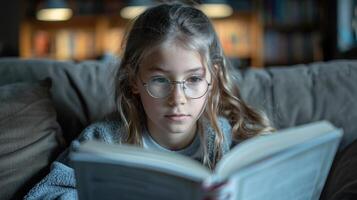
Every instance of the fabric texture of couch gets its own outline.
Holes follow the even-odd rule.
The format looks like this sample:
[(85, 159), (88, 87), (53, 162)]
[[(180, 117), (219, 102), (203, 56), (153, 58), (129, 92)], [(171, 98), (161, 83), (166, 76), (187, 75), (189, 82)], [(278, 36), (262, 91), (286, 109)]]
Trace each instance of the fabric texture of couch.
[[(252, 106), (266, 112), (276, 128), (280, 129), (320, 120), (328, 120), (338, 127), (343, 128), (345, 133), (340, 146), (341, 151), (357, 138), (357, 61), (351, 60), (334, 61), (315, 63), (304, 65), (264, 68), (266, 69), (250, 69), (243, 71), (239, 71), (239, 78), (235, 80), (240, 87), (243, 98)], [(52, 86), (49, 91), (49, 96), (57, 116), (56, 121), (61, 128), (55, 133), (57, 142), (47, 146), (54, 152), (61, 147), (62, 138), (67, 144), (81, 132), (83, 128), (93, 122), (102, 118), (114, 110), (114, 95), (112, 75), (115, 71), (116, 63), (105, 63), (94, 61), (87, 61), (79, 63), (48, 60), (23, 60), (15, 58), (2, 58), (0, 62), (0, 89), (16, 84), (41, 84), (41, 80), (48, 78), (52, 81)], [(11, 186), (11, 191), (17, 191), (24, 190), (24, 180), (32, 179), (31, 183), (39, 180), (35, 172), (30, 172), (20, 182), (21, 176), (17, 180), (17, 184)], [(9, 153), (16, 150), (8, 145), (9, 140), (4, 140), (3, 126), (7, 125), (0, 119), (0, 148), (7, 145)], [(54, 153), (50, 155), (46, 154), (40, 155), (50, 163)], [(9, 159), (0, 154), (0, 168), (7, 163), (1, 159)], [(34, 131), (29, 131), (27, 137), (36, 137)], [(34, 156), (38, 156), (40, 152), (28, 152)], [(29, 123), (19, 123), (17, 129)], [(20, 137), (16, 141), (20, 144), (24, 139)], [(1, 108), (0, 116), (6, 115)], [(10, 199), (5, 197), (0, 195), (0, 199)], [(47, 165), (42, 167), (42, 171), (46, 170)], [(56, 127), (55, 123), (52, 127)]]
[(51, 86), (50, 80), (44, 80), (37, 83), (16, 83), (0, 86), (0, 189), (0, 199), (8, 199), (12, 197), (19, 200), (36, 182), (39, 179), (46, 175), (49, 164), (63, 148), (61, 129), (56, 119), (56, 112), (51, 99), (49, 90)]

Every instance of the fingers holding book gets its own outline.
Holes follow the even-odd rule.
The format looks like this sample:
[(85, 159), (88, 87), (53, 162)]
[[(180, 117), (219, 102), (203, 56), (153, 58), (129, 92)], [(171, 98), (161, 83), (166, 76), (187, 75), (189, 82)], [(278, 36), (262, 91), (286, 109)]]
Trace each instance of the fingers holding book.
[(231, 195), (231, 193), (227, 190), (225, 188), (227, 185), (228, 181), (223, 181), (225, 182), (219, 182), (219, 183), (206, 186), (203, 186), (203, 190), (205, 194), (203, 200), (226, 200), (230, 199)]

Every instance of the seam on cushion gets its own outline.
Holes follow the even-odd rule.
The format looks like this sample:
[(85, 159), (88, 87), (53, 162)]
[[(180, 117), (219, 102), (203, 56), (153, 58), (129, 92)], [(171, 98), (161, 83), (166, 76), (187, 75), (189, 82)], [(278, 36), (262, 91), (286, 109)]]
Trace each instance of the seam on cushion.
[[(69, 83), (76, 93), (79, 99), (81, 106), (81, 107), (82, 108), (84, 115), (85, 113), (86, 121), (89, 121), (89, 111), (85, 100), (83, 96), (71, 75), (70, 75), (68, 71), (65, 71), (65, 73), (68, 79)], [(87, 122), (83, 122), (84, 124)]]
[(316, 91), (316, 84), (317, 80), (316, 80), (319, 75), (319, 70), (312, 70), (312, 68), (308, 68), (308, 73), (310, 77), (311, 81), (311, 86), (310, 91), (312, 98), (312, 107), (313, 105), (312, 112), (313, 112), (311, 117), (313, 121), (314, 120), (317, 118), (317, 97), (318, 91)]
[(29, 108), (30, 107), (34, 105), (42, 103), (46, 101), (51, 101), (51, 100), (45, 97), (44, 97), (40, 99), (32, 102), (28, 104), (25, 105), (27, 106), (25, 106), (17, 111), (18, 112), (12, 113), (3, 119), (0, 119), (0, 123), (1, 123), (6, 120), (6, 119), (10, 117), (14, 117), (14, 116), (19, 114), (28, 110)]
[[(281, 120), (279, 120), (280, 113), (278, 110), (276, 113), (276, 105), (275, 107), (276, 102), (274, 94), (274, 84), (272, 84), (273, 77), (273, 72), (269, 69), (266, 70), (266, 71), (268, 75), (269, 79), (269, 85), (270, 89), (266, 91), (268, 91), (270, 92), (270, 96), (271, 104), (269, 105), (268, 106), (271, 113), (269, 113), (273, 119), (269, 119), (271, 124), (274, 128), (277, 128), (276, 125), (277, 122)], [(274, 117), (274, 113), (276, 114)]]
[[(60, 146), (56, 138), (56, 134), (57, 130), (52, 130), (50, 131), (45, 130), (46, 134), (40, 137), (34, 141), (24, 146), (6, 154), (3, 154), (0, 158), (2, 158), (12, 154), (15, 152), (22, 151), (26, 151), (27, 148), (33, 146), (38, 143), (40, 143), (51, 138), (52, 135), (53, 139), (54, 143), (55, 141), (55, 146), (53, 147), (52, 145), (50, 149), (54, 150), (55, 149), (59, 150), (60, 148)], [(37, 148), (36, 151), (38, 151), (41, 149)], [(48, 148), (48, 145), (47, 146)]]

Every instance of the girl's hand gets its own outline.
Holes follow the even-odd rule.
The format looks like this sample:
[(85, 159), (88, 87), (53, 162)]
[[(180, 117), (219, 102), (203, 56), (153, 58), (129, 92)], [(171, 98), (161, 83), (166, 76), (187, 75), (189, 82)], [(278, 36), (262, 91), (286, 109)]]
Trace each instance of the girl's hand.
[(227, 185), (227, 181), (221, 183), (206, 187), (203, 188), (205, 195), (203, 199), (204, 200), (226, 200), (230, 199), (231, 195), (229, 191), (225, 190), (225, 186)]

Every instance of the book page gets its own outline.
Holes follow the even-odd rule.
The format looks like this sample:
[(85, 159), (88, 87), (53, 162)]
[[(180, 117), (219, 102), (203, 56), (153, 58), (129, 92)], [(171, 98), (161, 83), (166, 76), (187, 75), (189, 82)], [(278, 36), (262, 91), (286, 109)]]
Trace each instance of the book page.
[(99, 199), (103, 200), (126, 199), (138, 200), (147, 199), (145, 200), (168, 199), (178, 200), (187, 199), (200, 199), (201, 195), (200, 190), (201, 184), (184, 178), (172, 176), (153, 170), (129, 167), (108, 163), (76, 162), (76, 175), (78, 182), (78, 191), (79, 199), (91, 200), (95, 200)]
[(232, 195), (232, 199), (255, 200), (267, 199), (286, 200), (304, 200), (308, 199), (313, 200), (318, 199), (322, 190), (332, 162), (331, 161), (337, 148), (337, 147), (332, 140), (331, 143), (325, 143), (310, 149), (302, 147), (297, 149), (292, 152), (285, 152), (281, 155), (277, 155), (273, 158), (256, 164), (241, 170), (234, 175), (230, 180), (230, 190)]
[(283, 151), (287, 151), (295, 146), (297, 146), (312, 140), (318, 140), (322, 141), (326, 137), (336, 141), (338, 144), (342, 134), (342, 130), (335, 128), (333, 125), (326, 121), (319, 121), (321, 122), (316, 122), (275, 132), (270, 134), (258, 136), (254, 138), (245, 141), (235, 147), (226, 155), (222, 159), (218, 164), (215, 170), (215, 174), (219, 176), (222, 181), (226, 179), (237, 171), (247, 166), (253, 165), (254, 163)]
[(245, 144), (230, 155), (236, 157), (230, 157), (221, 163), (217, 170), (216, 179), (228, 180), (227, 187), (223, 189), (231, 194), (231, 199), (248, 200), (270, 199), (285, 200), (295, 199), (293, 200), (318, 199), (326, 179), (342, 135), (342, 130), (334, 128), (332, 125), (326, 122), (320, 122), (294, 128), (259, 138)]
[(204, 166), (199, 162), (189, 157), (184, 156), (177, 153), (157, 151), (129, 145), (121, 144), (122, 145), (114, 144), (109, 144), (96, 141), (88, 141), (83, 144), (82, 143), (77, 151), (70, 154), (70, 159), (78, 161), (86, 161), (110, 163), (118, 165), (125, 165), (128, 167), (140, 167), (144, 169), (153, 169), (177, 176), (182, 177), (196, 181), (201, 181), (211, 175), (209, 169)]
[(70, 157), (75, 172), (78, 188), (79, 197), (86, 200), (95, 199), (130, 199), (134, 200), (149, 199), (201, 199), (203, 194), (201, 189), (203, 180), (210, 175), (210, 171), (198, 162), (190, 158), (174, 153), (154, 151), (132, 146), (108, 144), (94, 141), (90, 141), (81, 144), (77, 151), (71, 152)]

